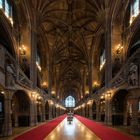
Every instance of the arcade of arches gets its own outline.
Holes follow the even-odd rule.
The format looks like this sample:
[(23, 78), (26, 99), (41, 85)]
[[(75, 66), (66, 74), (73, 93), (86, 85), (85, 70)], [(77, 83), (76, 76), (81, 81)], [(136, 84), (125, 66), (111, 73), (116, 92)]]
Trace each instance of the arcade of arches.
[[(35, 126), (42, 122), (50, 120), (63, 114), (70, 110), (77, 114), (93, 120), (102, 122), (106, 125), (117, 126), (123, 126), (127, 127), (132, 135), (140, 135), (140, 25), (140, 0), (0, 0), (0, 89), (0, 137), (12, 135), (15, 127), (25, 127)], [(66, 107), (66, 98), (71, 97), (72, 101), (68, 101)]]

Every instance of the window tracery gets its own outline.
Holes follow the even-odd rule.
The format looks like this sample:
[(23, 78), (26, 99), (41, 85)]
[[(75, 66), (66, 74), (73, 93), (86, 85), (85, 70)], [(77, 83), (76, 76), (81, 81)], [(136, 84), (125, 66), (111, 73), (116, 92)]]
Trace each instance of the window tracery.
[(75, 107), (75, 100), (72, 96), (68, 96), (65, 101), (65, 106), (68, 107)]

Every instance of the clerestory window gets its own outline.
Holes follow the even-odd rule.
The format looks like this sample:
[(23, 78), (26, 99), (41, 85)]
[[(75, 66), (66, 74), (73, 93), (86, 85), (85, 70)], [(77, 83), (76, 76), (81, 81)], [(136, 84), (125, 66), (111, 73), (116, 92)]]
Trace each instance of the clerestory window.
[(10, 0), (0, 0), (0, 9), (4, 12), (5, 16), (9, 19), (10, 22), (13, 26), (12, 12), (12, 6), (9, 1)]
[(134, 20), (139, 14), (140, 10), (140, 0), (133, 0), (131, 4), (131, 11), (130, 16), (131, 14), (130, 21), (130, 25)]

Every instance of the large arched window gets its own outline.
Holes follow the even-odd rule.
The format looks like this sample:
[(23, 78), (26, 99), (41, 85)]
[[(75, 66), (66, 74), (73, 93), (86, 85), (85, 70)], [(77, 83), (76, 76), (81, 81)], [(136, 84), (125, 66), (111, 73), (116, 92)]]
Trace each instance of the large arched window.
[(101, 71), (104, 66), (106, 61), (105, 54), (105, 50), (104, 48), (101, 52), (100, 57), (100, 69)]
[(75, 100), (72, 96), (68, 96), (65, 101), (65, 107), (75, 107)]
[(133, 0), (131, 4), (131, 11), (130, 24), (132, 23), (135, 18), (139, 15), (140, 7), (140, 1), (138, 0)]
[(7, 18), (9, 19), (12, 25), (13, 25), (12, 12), (12, 6), (9, 0), (0, 0), (0, 10), (1, 8)]

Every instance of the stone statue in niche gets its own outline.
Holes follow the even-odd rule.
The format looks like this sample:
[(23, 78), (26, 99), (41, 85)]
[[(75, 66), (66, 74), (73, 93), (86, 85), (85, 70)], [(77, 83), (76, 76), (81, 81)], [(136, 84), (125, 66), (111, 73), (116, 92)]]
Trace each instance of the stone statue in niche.
[(9, 64), (11, 65), (7, 65), (6, 69), (7, 71), (7, 75), (6, 73), (7, 80), (5, 81), (7, 81), (6, 85), (10, 87), (14, 86), (15, 84), (14, 74), (14, 70), (12, 69), (13, 65)]
[(129, 72), (128, 81), (130, 86), (137, 86), (138, 84), (138, 69), (137, 65), (136, 65), (133, 63), (131, 63), (129, 68)]

